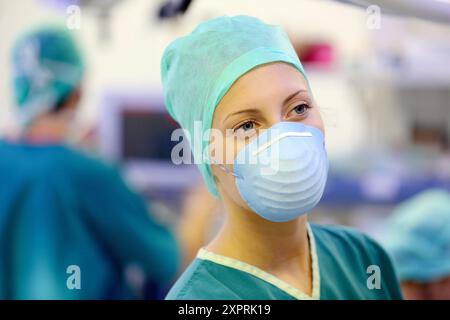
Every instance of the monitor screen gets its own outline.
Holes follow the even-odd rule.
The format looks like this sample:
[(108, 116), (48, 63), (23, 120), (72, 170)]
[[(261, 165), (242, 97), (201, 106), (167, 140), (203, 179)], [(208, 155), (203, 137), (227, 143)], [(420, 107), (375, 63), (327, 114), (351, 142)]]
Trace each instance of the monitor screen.
[(172, 132), (179, 127), (177, 123), (173, 121), (167, 113), (156, 110), (152, 111), (148, 110), (139, 110), (139, 108), (124, 108), (122, 111), (121, 123), (122, 129), (121, 131), (122, 135), (121, 156), (123, 161), (134, 160), (153, 160), (170, 161), (172, 148), (180, 141), (171, 141)]
[[(178, 124), (172, 119), (165, 109), (162, 92), (155, 90), (122, 90), (114, 89), (106, 92), (102, 100), (101, 113), (99, 125), (99, 150), (105, 157), (121, 164), (128, 179), (137, 188), (146, 192), (153, 190), (173, 190), (177, 192), (182, 189), (201, 182), (198, 170), (194, 163), (192, 155), (185, 137), (175, 136), (176, 141), (172, 141), (171, 137), (174, 130), (179, 128)], [(177, 157), (185, 161), (181, 163), (175, 159), (171, 159), (172, 150), (179, 143), (183, 143), (181, 147), (175, 150)]]

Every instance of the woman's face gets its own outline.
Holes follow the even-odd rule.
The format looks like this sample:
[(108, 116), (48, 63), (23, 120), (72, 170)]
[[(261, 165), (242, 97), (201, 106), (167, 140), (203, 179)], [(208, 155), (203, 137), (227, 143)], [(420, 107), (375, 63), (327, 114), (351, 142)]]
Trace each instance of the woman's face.
[[(217, 163), (223, 163), (228, 169), (232, 170), (232, 164), (239, 151), (260, 134), (261, 130), (267, 129), (279, 122), (284, 121), (300, 122), (319, 129), (324, 132), (323, 122), (318, 109), (309, 92), (307, 82), (301, 73), (289, 64), (278, 62), (260, 66), (247, 73), (237, 80), (219, 103), (214, 113), (212, 128), (219, 130), (222, 136), (223, 143), (210, 149), (211, 158)], [(234, 181), (234, 176), (222, 170), (216, 165), (211, 165), (213, 175), (222, 198), (229, 198), (240, 207), (250, 210), (245, 202), (240, 196)]]

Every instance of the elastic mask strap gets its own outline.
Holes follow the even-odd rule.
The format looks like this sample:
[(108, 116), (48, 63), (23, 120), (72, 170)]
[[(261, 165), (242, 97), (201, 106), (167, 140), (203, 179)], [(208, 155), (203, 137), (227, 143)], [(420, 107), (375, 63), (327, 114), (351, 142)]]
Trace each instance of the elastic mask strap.
[(241, 179), (243, 178), (239, 175), (238, 175), (231, 170), (226, 167), (222, 164), (220, 164), (211, 159), (211, 163), (215, 164), (216, 165), (222, 170), (227, 173), (232, 175), (237, 178)]
[(231, 170), (224, 166), (225, 165), (219, 164), (218, 163), (219, 168), (220, 168), (227, 173), (231, 174), (232, 175), (237, 178), (241, 179), (242, 177), (238, 175)]

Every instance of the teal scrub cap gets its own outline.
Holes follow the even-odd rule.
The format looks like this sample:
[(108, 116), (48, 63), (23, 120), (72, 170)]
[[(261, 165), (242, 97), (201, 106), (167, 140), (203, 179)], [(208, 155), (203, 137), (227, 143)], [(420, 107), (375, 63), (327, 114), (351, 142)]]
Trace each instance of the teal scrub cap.
[[(218, 197), (218, 192), (210, 170), (208, 149), (209, 137), (204, 137), (205, 132), (210, 132), (214, 111), (220, 101), (236, 80), (255, 67), (272, 62), (285, 62), (295, 67), (306, 77), (303, 67), (286, 33), (278, 26), (267, 24), (256, 18), (248, 16), (223, 16), (202, 23), (191, 33), (174, 41), (166, 48), (161, 61), (161, 74), (164, 91), (165, 104), (169, 113), (180, 125), (185, 131), (189, 140), (195, 161), (198, 165), (208, 189), (214, 196)], [(196, 121), (201, 121), (200, 125), (195, 125)]]
[(13, 72), (13, 82), (19, 121), (22, 125), (26, 125), (37, 116), (51, 110), (78, 86), (83, 75), (84, 67), (81, 55), (69, 31), (62, 27), (54, 26), (45, 26), (27, 33), (19, 38), (14, 46), (12, 54)]
[(388, 221), (388, 236), (384, 244), (388, 252), (392, 255), (400, 280), (410, 280), (420, 282), (427, 282), (432, 280), (450, 276), (450, 192), (438, 189), (433, 189), (420, 194), (400, 205), (394, 210), (393, 214)]

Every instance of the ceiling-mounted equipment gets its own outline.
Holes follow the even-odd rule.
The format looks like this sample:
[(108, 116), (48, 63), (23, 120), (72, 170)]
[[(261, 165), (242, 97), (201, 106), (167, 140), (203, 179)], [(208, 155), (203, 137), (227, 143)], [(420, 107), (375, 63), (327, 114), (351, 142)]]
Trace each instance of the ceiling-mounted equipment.
[(172, 18), (178, 15), (183, 14), (187, 11), (192, 2), (192, 0), (169, 0), (161, 6), (157, 16), (161, 19), (165, 19)]

